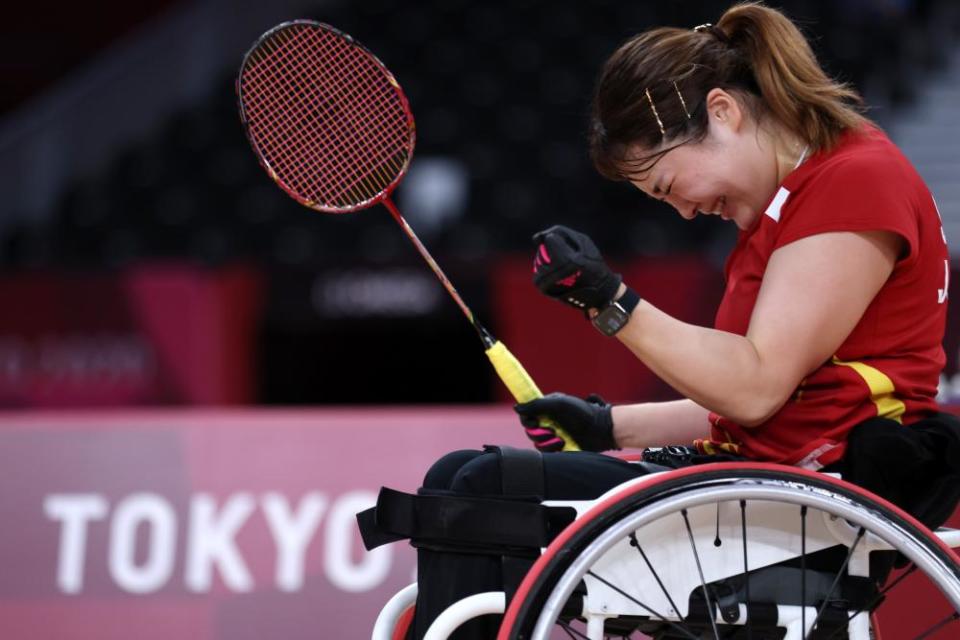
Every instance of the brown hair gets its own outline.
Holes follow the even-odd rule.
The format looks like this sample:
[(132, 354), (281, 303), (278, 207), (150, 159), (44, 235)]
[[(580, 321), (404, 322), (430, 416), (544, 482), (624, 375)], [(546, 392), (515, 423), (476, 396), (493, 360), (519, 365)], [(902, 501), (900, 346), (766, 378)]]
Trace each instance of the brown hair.
[[(599, 173), (617, 181), (647, 171), (669, 149), (684, 143), (702, 141), (707, 135), (706, 93), (717, 87), (736, 94), (758, 121), (769, 116), (810, 145), (812, 151), (831, 149), (845, 130), (858, 128), (869, 122), (860, 112), (862, 100), (855, 90), (826, 76), (804, 36), (786, 16), (757, 2), (737, 4), (726, 11), (716, 25), (703, 25), (695, 29), (657, 28), (633, 37), (615, 51), (602, 68), (594, 98), (589, 138), (591, 156)], [(627, 158), (628, 148), (634, 145), (653, 150), (663, 143), (669, 145), (642, 158)]]

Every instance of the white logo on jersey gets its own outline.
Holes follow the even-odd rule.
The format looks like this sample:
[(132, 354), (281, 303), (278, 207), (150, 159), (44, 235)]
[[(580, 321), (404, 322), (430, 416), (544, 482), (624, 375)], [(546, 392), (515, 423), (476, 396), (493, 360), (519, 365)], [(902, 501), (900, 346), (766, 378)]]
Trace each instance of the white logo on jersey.
[(938, 289), (938, 304), (943, 304), (947, 300), (950, 274), (949, 264), (949, 260), (944, 260), (945, 270), (944, 286), (942, 289)]
[(938, 206), (935, 199), (931, 196), (932, 201), (936, 212), (941, 223), (940, 229), (942, 238), (945, 244), (947, 244), (947, 240), (943, 226), (942, 219), (942, 215), (940, 214)]
[[(947, 300), (950, 274), (949, 260), (945, 258), (944, 263), (945, 268), (944, 285), (942, 289), (938, 289), (938, 304), (942, 304)], [(942, 222), (942, 217), (940, 213), (935, 199), (930, 195), (936, 212), (941, 223), (940, 229), (942, 238), (945, 244), (947, 244), (947, 240)]]
[(781, 215), (781, 209), (785, 203), (791, 192), (784, 187), (780, 187), (775, 196), (764, 213), (778, 223)]

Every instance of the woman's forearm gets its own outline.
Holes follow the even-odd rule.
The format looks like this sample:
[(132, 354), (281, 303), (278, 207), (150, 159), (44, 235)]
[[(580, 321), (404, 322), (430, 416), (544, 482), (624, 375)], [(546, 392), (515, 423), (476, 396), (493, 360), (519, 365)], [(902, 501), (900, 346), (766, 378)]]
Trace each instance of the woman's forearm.
[(621, 448), (641, 448), (674, 444), (689, 444), (695, 439), (709, 437), (708, 411), (691, 400), (684, 399), (670, 402), (656, 402), (613, 406), (612, 413), (615, 440)]

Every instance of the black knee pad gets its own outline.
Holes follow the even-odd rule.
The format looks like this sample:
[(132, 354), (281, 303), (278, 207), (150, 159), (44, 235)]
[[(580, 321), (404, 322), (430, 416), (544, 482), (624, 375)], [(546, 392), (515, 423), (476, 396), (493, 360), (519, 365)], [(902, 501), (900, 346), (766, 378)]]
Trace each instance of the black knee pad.
[(464, 463), (453, 477), (449, 488), (456, 493), (479, 495), (503, 495), (500, 456), (493, 452), (485, 452)]
[(461, 467), (454, 477), (450, 487), (454, 492), (479, 495), (530, 496), (543, 500), (545, 494), (545, 475), (542, 454), (534, 449), (521, 449), (503, 446), (485, 445), (483, 454), (474, 458)]
[(454, 478), (464, 465), (468, 464), (472, 460), (485, 454), (481, 450), (459, 450), (444, 455), (435, 462), (426, 473), (421, 487), (426, 490), (447, 490), (451, 488)]

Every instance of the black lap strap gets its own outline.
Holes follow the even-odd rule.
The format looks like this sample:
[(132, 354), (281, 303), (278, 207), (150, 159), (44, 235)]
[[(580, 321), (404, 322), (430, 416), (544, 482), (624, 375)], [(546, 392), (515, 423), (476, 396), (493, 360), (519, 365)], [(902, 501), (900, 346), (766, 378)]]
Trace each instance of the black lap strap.
[(419, 495), (409, 494), (383, 487), (380, 492), (376, 507), (358, 514), (358, 522), (365, 547), (369, 550), (386, 543), (408, 538), (417, 546), (438, 547), (488, 553), (506, 553), (518, 549), (538, 549), (547, 545), (575, 516), (574, 509), (561, 507), (547, 507), (532, 499), (480, 497), (424, 492)]
[(500, 459), (502, 490), (504, 496), (537, 496), (542, 500), (545, 493), (545, 485), (542, 454), (535, 449), (523, 449), (505, 446), (484, 445), (484, 451), (496, 453)]
[(378, 526), (377, 519), (377, 507), (373, 507), (356, 514), (358, 525), (365, 548), (369, 551), (382, 545), (406, 539), (409, 536), (398, 533), (392, 533)]
[[(505, 446), (485, 445), (483, 450), (498, 454), (501, 474), (501, 488), (504, 496), (517, 497), (533, 496), (542, 501), (545, 495), (545, 475), (542, 454), (535, 449), (523, 449)], [(507, 603), (512, 601), (514, 594), (539, 553), (539, 548), (547, 545), (538, 545), (535, 554), (502, 553), (501, 561), (502, 583)]]

